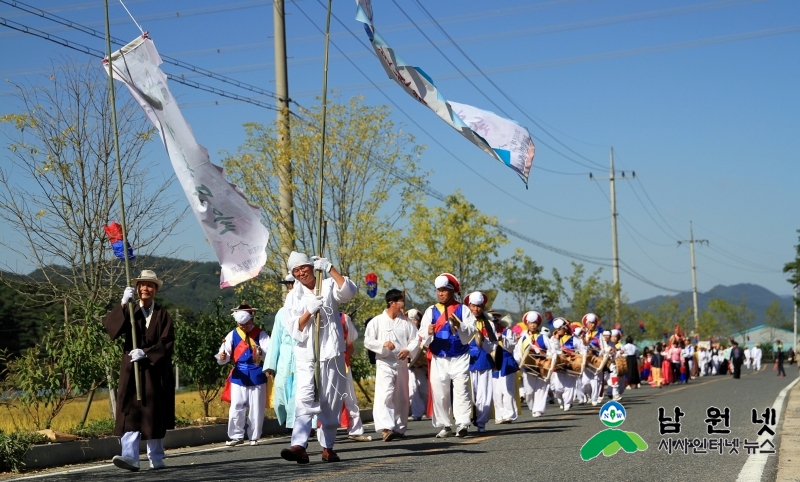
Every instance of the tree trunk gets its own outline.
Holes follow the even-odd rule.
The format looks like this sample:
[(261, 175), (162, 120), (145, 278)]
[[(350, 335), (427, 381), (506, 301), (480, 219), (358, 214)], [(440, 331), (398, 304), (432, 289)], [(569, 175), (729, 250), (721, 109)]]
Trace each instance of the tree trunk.
[(83, 428), (87, 420), (90, 409), (96, 389), (96, 387), (94, 387), (89, 391), (82, 418), (79, 424), (79, 428)]
[(374, 402), (372, 400), (371, 398), (367, 392), (363, 387), (360, 380), (355, 380), (356, 386), (357, 384), (362, 393), (370, 404)]
[(116, 394), (114, 389), (112, 385), (111, 372), (110, 368), (106, 367), (107, 384), (109, 393), (109, 406), (111, 414), (111, 419), (116, 421), (116, 411), (117, 407), (116, 400)]

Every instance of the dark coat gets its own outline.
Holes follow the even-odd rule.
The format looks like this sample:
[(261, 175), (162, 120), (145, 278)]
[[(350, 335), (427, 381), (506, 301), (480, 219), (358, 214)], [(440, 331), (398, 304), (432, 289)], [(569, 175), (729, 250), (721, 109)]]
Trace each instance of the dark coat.
[(167, 311), (155, 304), (149, 327), (145, 331), (145, 317), (139, 305), (135, 303), (134, 319), (136, 323), (139, 342), (137, 347), (143, 350), (147, 358), (138, 362), (142, 387), (142, 401), (136, 401), (135, 378), (129, 353), (132, 349), (131, 329), (127, 307), (119, 305), (106, 315), (103, 321), (106, 331), (113, 340), (124, 335), (124, 351), (121, 364), (119, 386), (117, 396), (117, 410), (115, 428), (113, 434), (119, 436), (131, 431), (140, 431), (142, 440), (163, 438), (167, 430), (175, 428), (175, 407), (174, 374), (172, 360), (174, 341), (173, 323)]

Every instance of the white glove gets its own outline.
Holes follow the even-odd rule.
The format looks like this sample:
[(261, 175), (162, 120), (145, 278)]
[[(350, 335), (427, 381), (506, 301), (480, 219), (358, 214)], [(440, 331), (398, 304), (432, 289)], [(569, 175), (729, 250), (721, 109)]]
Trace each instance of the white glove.
[(134, 362), (147, 358), (143, 350), (141, 349), (135, 349), (130, 352), (130, 356), (133, 363)]
[(127, 303), (134, 299), (135, 289), (132, 287), (129, 286), (125, 288), (121, 301), (121, 304), (124, 305), (129, 304)]
[(312, 315), (316, 314), (319, 311), (323, 304), (323, 300), (322, 296), (313, 296), (309, 295), (304, 298), (304, 302), (305, 308), (308, 313)]
[(323, 257), (313, 256), (312, 259), (314, 262), (314, 268), (316, 271), (329, 272), (332, 266), (328, 259)]

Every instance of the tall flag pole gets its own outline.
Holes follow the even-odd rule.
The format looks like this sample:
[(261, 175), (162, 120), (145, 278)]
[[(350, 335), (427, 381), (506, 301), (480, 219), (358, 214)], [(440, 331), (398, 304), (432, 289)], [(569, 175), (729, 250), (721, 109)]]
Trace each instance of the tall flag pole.
[[(322, 258), (323, 254), (323, 179), (326, 133), (327, 87), (328, 67), (332, 0), (328, 0), (323, 70), (322, 114), (321, 125), (321, 144), (318, 168), (318, 204), (317, 251)], [(317, 310), (314, 332), (314, 350), (315, 360), (314, 369), (315, 391), (315, 401), (318, 401), (321, 391), (320, 354), (320, 335), (321, 313)], [(318, 271), (316, 282), (316, 295), (321, 296), (322, 272)]]
[[(125, 211), (125, 206), (123, 196), (123, 185), (121, 168), (119, 140), (115, 100), (115, 93), (114, 80), (111, 74), (111, 68), (109, 63), (109, 92), (111, 108), (116, 167), (118, 184), (117, 186), (120, 211), (120, 220), (124, 254), (123, 256), (126, 281), (126, 285), (131, 282), (130, 264), (129, 259), (130, 255), (127, 250), (128, 245)], [(136, 326), (134, 318), (134, 309), (132, 300), (127, 303), (131, 328), (132, 349), (138, 349), (138, 339)], [(109, 60), (111, 57), (110, 29), (108, 0), (104, 0), (105, 12), (106, 42), (106, 50)], [(138, 361), (133, 361), (136, 395), (137, 401), (141, 401), (141, 388), (139, 366)]]

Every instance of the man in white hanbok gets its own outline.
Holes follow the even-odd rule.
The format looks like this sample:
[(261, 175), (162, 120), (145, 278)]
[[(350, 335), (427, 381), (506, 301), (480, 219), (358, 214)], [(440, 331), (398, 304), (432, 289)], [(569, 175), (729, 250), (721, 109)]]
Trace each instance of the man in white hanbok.
[(752, 365), (754, 371), (759, 371), (761, 368), (762, 355), (762, 351), (758, 345), (755, 345), (751, 350), (751, 356), (753, 360)]
[(416, 355), (419, 350), (419, 343), (416, 326), (404, 316), (404, 295), (400, 290), (390, 289), (385, 296), (387, 307), (384, 312), (371, 320), (364, 333), (364, 347), (376, 353), (375, 391), (373, 405), (373, 415), (376, 432), (381, 433), (383, 440), (387, 442), (396, 438), (404, 436), (408, 423), (409, 408), (408, 379), (409, 374), (408, 361)]
[(475, 317), (476, 335), (469, 343), (469, 370), (472, 393), (472, 398), (475, 408), (475, 423), (480, 433), (486, 432), (485, 426), (490, 417), (493, 398), (493, 393), (492, 373), (495, 367), (495, 363), (493, 358), (494, 350), (498, 348), (497, 342), (496, 329), (493, 322), (484, 311), (487, 298), (480, 292), (475, 291), (465, 298), (465, 303)]
[[(285, 326), (296, 343), (294, 350), (296, 367), (296, 412), (290, 447), (282, 450), (280, 455), (286, 460), (308, 464), (309, 459), (306, 449), (311, 430), (312, 416), (317, 415), (322, 428), (317, 431), (319, 444), (323, 448), (322, 460), (326, 462), (337, 462), (341, 459), (333, 450), (346, 385), (344, 356), (345, 344), (340, 317), (339, 305), (349, 301), (356, 295), (357, 287), (350, 279), (340, 274), (327, 259), (314, 257), (313, 261), (304, 253), (292, 252), (287, 262), (288, 268), (297, 281), (285, 301), (286, 315)], [(314, 346), (316, 317), (319, 311), (319, 342), (320, 393), (316, 393), (316, 386), (314, 378), (315, 359)], [(323, 279), (320, 297), (315, 294), (316, 281), (314, 270), (328, 273), (330, 277)]]
[[(551, 385), (553, 389), (555, 399), (557, 400), (561, 408), (565, 411), (569, 410), (575, 397), (575, 388), (578, 378), (562, 370), (557, 370), (551, 378)], [(553, 320), (554, 333), (549, 341), (550, 345), (547, 352), (552, 356), (557, 356), (574, 347), (573, 342), (573, 338), (569, 330), (568, 321), (560, 317)]]
[[(529, 350), (537, 354), (546, 355), (548, 346), (546, 340), (551, 336), (548, 327), (540, 327), (543, 321), (542, 315), (535, 311), (528, 311), (523, 316), (523, 321), (528, 327), (526, 332), (522, 334), (514, 349), (514, 360), (522, 367)], [(523, 392), (526, 403), (533, 417), (540, 417), (545, 413), (549, 383), (541, 377), (533, 374), (528, 370), (522, 369)]]
[(752, 350), (746, 345), (745, 345), (743, 350), (744, 358), (744, 364), (745, 368), (749, 369), (751, 368), (752, 354)]

